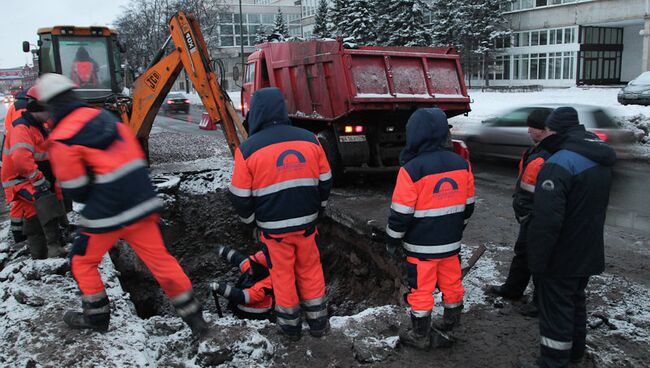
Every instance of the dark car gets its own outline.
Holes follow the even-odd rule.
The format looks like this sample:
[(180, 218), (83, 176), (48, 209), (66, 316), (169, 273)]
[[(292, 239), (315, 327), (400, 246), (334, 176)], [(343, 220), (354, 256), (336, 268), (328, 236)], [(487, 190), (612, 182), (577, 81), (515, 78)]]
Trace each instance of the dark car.
[(162, 109), (164, 113), (180, 112), (189, 113), (190, 107), (190, 100), (181, 93), (169, 93), (162, 105)]
[(650, 72), (645, 72), (627, 84), (618, 94), (618, 102), (624, 105), (632, 104), (641, 105), (650, 105)]
[[(465, 124), (460, 127), (452, 129), (452, 138), (463, 140), (467, 145), (471, 154), (472, 158), (481, 157), (492, 157), (518, 160), (526, 149), (533, 144), (528, 132), (526, 121), (532, 111), (538, 108), (552, 110), (558, 107), (568, 105), (556, 104), (541, 104), (539, 105), (516, 108), (508, 111), (496, 117), (482, 121), (480, 124)], [(580, 123), (608, 143), (619, 152), (624, 152), (628, 145), (635, 142), (635, 137), (632, 131), (620, 128), (603, 109), (597, 106), (573, 104), (569, 105), (577, 110)]]

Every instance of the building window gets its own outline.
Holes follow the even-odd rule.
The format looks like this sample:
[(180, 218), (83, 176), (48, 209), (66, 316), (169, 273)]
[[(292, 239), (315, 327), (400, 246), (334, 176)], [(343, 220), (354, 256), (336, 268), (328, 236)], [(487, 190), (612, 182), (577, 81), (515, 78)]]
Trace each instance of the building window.
[(498, 80), (510, 79), (510, 55), (501, 55), (496, 57), (492, 67), (493, 69), (490, 75), (491, 79)]
[(563, 52), (563, 79), (574, 79), (575, 77), (575, 52)]

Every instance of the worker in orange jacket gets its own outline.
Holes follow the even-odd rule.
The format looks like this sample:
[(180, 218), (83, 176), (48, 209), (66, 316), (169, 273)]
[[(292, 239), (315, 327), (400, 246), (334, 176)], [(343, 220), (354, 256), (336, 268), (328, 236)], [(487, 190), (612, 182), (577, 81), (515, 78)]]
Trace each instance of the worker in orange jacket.
[(259, 251), (253, 255), (247, 257), (243, 254), (227, 246), (218, 246), (215, 250), (219, 256), (241, 270), (242, 274), (234, 286), (224, 282), (215, 282), (211, 284), (212, 289), (229, 300), (229, 307), (238, 318), (257, 319), (273, 319), (273, 288), (267, 263), (266, 256), (263, 251)]
[(247, 224), (256, 224), (260, 231), (260, 238), (268, 250), (268, 263), (274, 290), (276, 318), (281, 332), (294, 341), (301, 338), (300, 309), (304, 309), (312, 336), (319, 337), (326, 332), (328, 325), (324, 277), (318, 249), (316, 223), (326, 204), (331, 186), (331, 172), (326, 156), (316, 136), (311, 132), (291, 126), (284, 99), (279, 89), (273, 87), (260, 89), (254, 93), (248, 117), (250, 136), (235, 152), (235, 162), (230, 191), (233, 204), (243, 222)]
[(32, 258), (39, 259), (64, 256), (66, 252), (63, 247), (63, 241), (60, 226), (60, 218), (66, 216), (63, 208), (55, 193), (54, 184), (55, 180), (49, 162), (45, 143), (47, 135), (44, 125), (49, 115), (34, 97), (35, 91), (33, 87), (27, 94), (28, 100), (25, 110), (18, 119), (14, 120), (6, 138), (3, 150), (3, 164), (1, 172), (2, 183), (7, 202), (11, 203), (10, 215), (12, 219), (12, 230), (17, 232), (18, 223), (22, 220), (22, 235), (26, 237)]
[[(21, 92), (16, 95), (15, 102), (11, 104), (7, 110), (4, 122), (5, 131), (3, 137), (2, 143), (3, 151), (8, 143), (7, 139), (12, 127), (12, 122), (21, 116), (22, 112), (26, 111), (27, 97), (25, 92)], [(8, 199), (7, 202), (10, 206), (10, 228), (15, 244), (27, 240), (22, 231), (23, 223), (23, 210), (18, 206), (13, 206)], [(5, 189), (5, 200), (10, 196), (10, 189)], [(0, 166), (2, 163), (2, 155), (0, 155)]]
[(40, 101), (45, 104), (52, 113), (52, 130), (48, 142), (48, 149), (54, 173), (66, 197), (86, 205), (80, 212), (79, 225), (81, 229), (73, 244), (71, 255), (71, 271), (81, 291), (83, 312), (69, 311), (64, 314), (64, 321), (73, 328), (107, 331), (110, 319), (109, 301), (97, 268), (105, 254), (121, 239), (126, 241), (147, 266), (172, 302), (179, 314), (197, 336), (206, 332), (207, 325), (202, 316), (201, 306), (194, 296), (191, 282), (174, 257), (167, 251), (158, 225), (161, 200), (157, 197), (146, 168), (147, 164), (142, 150), (131, 130), (108, 111), (88, 107), (72, 90), (76, 85), (68, 78), (58, 74), (43, 74), (36, 84)]
[(406, 145), (400, 156), (401, 166), (393, 194), (387, 228), (387, 252), (395, 257), (402, 248), (406, 253), (406, 264), (409, 289), (406, 299), (411, 308), (410, 313), (412, 328), (399, 336), (403, 344), (426, 350), (430, 345), (430, 322), (434, 299), (433, 294), (437, 284), (443, 295), (444, 312), (442, 321), (435, 326), (438, 330), (448, 331), (458, 324), (463, 306), (464, 289), (461, 280), (461, 269), (459, 256), (463, 231), (474, 208), (474, 180), (468, 161), (443, 146), (449, 133), (446, 115), (442, 110), (434, 108), (416, 110), (409, 119), (406, 129)]

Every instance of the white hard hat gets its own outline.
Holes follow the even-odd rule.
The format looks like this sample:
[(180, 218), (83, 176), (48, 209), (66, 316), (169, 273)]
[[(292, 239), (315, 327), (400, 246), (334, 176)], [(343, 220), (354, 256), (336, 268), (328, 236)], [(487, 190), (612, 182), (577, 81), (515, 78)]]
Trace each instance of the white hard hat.
[(52, 73), (47, 73), (40, 76), (37, 81), (35, 86), (40, 102), (46, 103), (54, 97), (62, 93), (77, 88), (73, 81), (64, 75)]

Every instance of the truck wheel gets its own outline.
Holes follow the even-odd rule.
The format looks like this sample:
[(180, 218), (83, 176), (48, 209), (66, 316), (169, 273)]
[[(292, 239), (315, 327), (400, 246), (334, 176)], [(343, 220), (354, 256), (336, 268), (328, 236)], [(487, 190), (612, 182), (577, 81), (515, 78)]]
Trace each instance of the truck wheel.
[(330, 131), (321, 131), (317, 136), (327, 156), (332, 174), (333, 180), (334, 185), (339, 186), (343, 184), (344, 180), (344, 169), (340, 155), (338, 151), (336, 140), (334, 133)]

